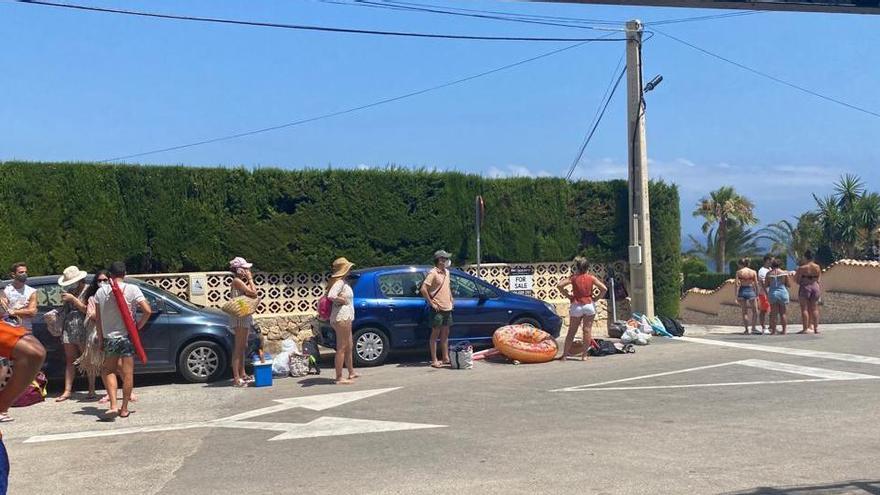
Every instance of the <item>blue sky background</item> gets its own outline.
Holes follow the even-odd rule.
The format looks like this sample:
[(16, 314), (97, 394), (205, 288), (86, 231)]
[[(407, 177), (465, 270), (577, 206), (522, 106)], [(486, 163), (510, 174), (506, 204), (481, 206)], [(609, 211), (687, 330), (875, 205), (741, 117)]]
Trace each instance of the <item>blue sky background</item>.
[[(87, 161), (108, 158), (277, 124), (362, 104), (481, 72), (563, 46), (557, 43), (487, 42), (410, 39), (305, 32), (148, 19), (0, 2), (0, 96), (0, 159)], [(623, 43), (594, 43), (478, 80), (365, 111), (261, 135), (140, 158), (141, 163), (202, 165), (304, 167), (380, 167), (390, 164), (472, 172), (487, 176), (538, 175), (564, 176), (624, 49)], [(755, 201), (762, 224), (790, 217), (812, 207), (811, 193), (830, 193), (833, 181), (842, 173), (858, 173), (874, 191), (880, 189), (877, 145), (880, 119), (831, 104), (745, 72), (657, 35), (643, 46), (646, 78), (662, 73), (665, 81), (646, 98), (651, 177), (673, 181), (681, 187), (684, 236), (698, 231), (700, 222), (689, 215), (700, 196), (721, 185), (732, 185)], [(749, 16), (663, 26), (661, 30), (758, 69), (878, 112), (880, 17), (798, 13), (763, 13)], [(376, 29), (492, 35), (590, 37), (603, 32), (329, 4), (316, 1), (151, 1), (113, 2), (90, 0), (89, 5), (266, 21)], [(434, 4), (597, 19), (650, 21), (722, 13), (718, 10), (669, 9), (489, 1), (424, 0)], [(575, 175), (587, 179), (625, 178), (627, 146), (623, 85)]]

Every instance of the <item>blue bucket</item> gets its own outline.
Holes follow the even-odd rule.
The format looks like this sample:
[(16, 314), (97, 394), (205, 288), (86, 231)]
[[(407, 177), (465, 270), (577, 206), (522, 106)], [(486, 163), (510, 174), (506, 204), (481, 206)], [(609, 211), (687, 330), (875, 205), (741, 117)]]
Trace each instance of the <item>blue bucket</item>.
[(272, 385), (272, 362), (267, 360), (264, 364), (257, 361), (253, 363), (255, 381), (254, 384), (255, 387), (268, 387)]

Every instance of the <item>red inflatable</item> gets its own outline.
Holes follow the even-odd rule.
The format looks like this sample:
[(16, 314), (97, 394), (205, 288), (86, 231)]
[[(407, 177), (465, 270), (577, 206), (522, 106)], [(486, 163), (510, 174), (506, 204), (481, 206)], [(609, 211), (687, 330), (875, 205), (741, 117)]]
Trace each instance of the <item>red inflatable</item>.
[(137, 327), (134, 321), (128, 304), (124, 297), (123, 293), (115, 279), (111, 278), (110, 281), (112, 292), (124, 323), (128, 331), (130, 339), (134, 347), (136, 353), (141, 362), (147, 364), (147, 356), (141, 343)]

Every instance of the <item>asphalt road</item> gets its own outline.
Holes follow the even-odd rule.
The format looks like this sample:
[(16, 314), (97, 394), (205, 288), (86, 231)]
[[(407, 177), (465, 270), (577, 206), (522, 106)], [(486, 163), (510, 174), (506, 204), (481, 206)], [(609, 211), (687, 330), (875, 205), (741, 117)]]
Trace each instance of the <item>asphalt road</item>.
[(118, 492), (127, 494), (254, 493), (366, 493), (433, 494), (449, 493), (742, 494), (880, 494), (880, 341), (877, 336), (880, 326), (825, 326), (823, 335), (753, 336), (711, 334), (688, 341), (658, 340), (634, 354), (534, 365), (480, 363), (472, 370), (435, 370), (411, 358), (379, 368), (363, 370), (356, 386), (331, 385), (332, 370), (314, 378), (277, 380), (272, 388), (234, 389), (226, 383), (203, 386), (153, 379), (138, 388), (140, 399), (131, 418), (108, 423), (98, 420), (99, 405), (88, 402), (46, 403), (13, 411), (16, 421), (2, 426), (12, 462), (10, 494), (73, 494)]

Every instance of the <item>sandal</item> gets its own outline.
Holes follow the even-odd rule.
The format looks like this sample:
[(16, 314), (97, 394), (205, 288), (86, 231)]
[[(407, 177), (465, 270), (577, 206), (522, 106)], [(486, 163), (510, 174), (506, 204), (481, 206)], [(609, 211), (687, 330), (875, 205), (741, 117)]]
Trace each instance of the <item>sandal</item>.
[(0, 423), (9, 422), (10, 422), (14, 421), (14, 417), (13, 419), (8, 413), (0, 413)]

